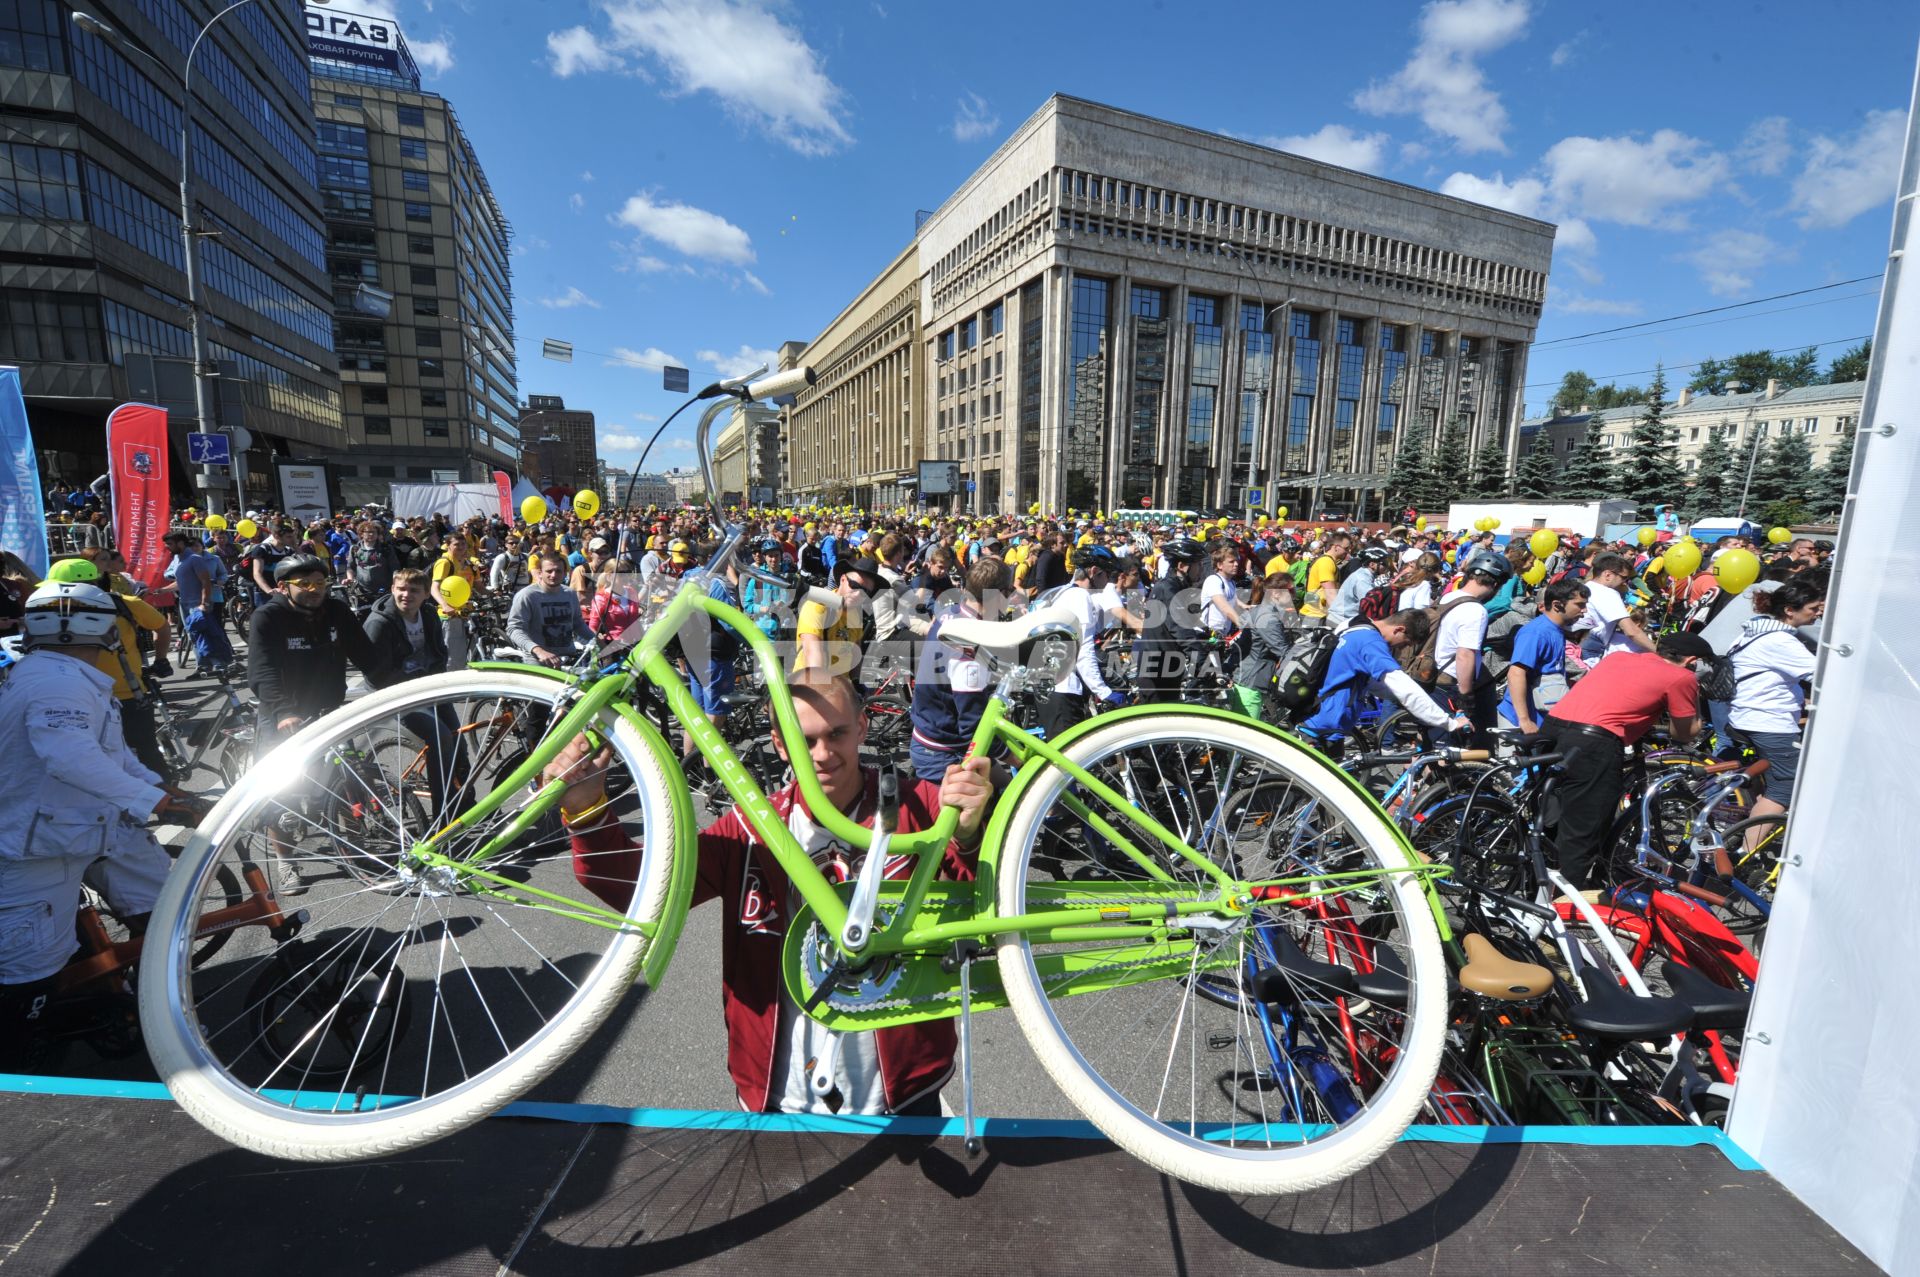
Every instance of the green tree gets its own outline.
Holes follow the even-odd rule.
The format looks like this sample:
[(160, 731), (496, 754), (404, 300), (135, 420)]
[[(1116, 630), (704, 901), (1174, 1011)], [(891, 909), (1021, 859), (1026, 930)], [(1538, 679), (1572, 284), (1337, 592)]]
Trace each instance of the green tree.
[(1522, 499), (1543, 500), (1553, 497), (1557, 480), (1551, 441), (1545, 429), (1539, 429), (1534, 435), (1530, 446), (1520, 457), (1515, 474), (1514, 489), (1516, 495)]
[(1387, 502), (1390, 509), (1398, 511), (1410, 506), (1422, 511), (1434, 510), (1437, 501), (1444, 503), (1444, 498), (1438, 494), (1430, 463), (1430, 440), (1422, 438), (1423, 431), (1410, 427), (1404, 430), (1390, 469), (1387, 482)]
[(1728, 381), (1738, 381), (1747, 392), (1764, 390), (1768, 380), (1777, 381), (1783, 389), (1815, 384), (1822, 379), (1814, 347), (1809, 347), (1791, 355), (1777, 356), (1770, 350), (1757, 350), (1740, 353), (1725, 360), (1710, 357), (1696, 364), (1688, 389), (1703, 393), (1719, 393)]
[(1696, 393), (1718, 393), (1727, 377), (1727, 369), (1725, 363), (1717, 358), (1709, 357), (1696, 364), (1691, 379), (1688, 384), (1688, 389)]
[(1809, 512), (1806, 504), (1797, 500), (1789, 499), (1769, 503), (1757, 513), (1751, 512), (1753, 521), (1768, 526), (1790, 526), (1808, 521)]
[(1591, 403), (1595, 409), (1603, 409), (1635, 405), (1644, 402), (1646, 392), (1643, 388), (1632, 386), (1621, 387), (1610, 384), (1597, 388)]
[(1828, 370), (1826, 381), (1833, 384), (1865, 380), (1870, 362), (1873, 341), (1869, 337), (1857, 346), (1845, 352), (1834, 360)]
[(1595, 380), (1583, 371), (1575, 369), (1565, 373), (1559, 388), (1550, 402), (1548, 416), (1570, 415), (1577, 412), (1584, 406), (1589, 404), (1596, 390)]
[(1463, 422), (1456, 416), (1446, 423), (1434, 453), (1431, 469), (1440, 504), (1459, 499), (1475, 490), (1468, 436)]
[(1600, 441), (1605, 428), (1595, 416), (1589, 420), (1585, 436), (1560, 472), (1555, 495), (1567, 500), (1583, 502), (1611, 498), (1615, 493), (1612, 459)]
[(1786, 388), (1795, 388), (1816, 384), (1822, 380), (1815, 348), (1810, 346), (1795, 354), (1776, 360), (1774, 377)]
[(1810, 444), (1804, 434), (1789, 428), (1771, 437), (1766, 443), (1756, 466), (1747, 502), (1748, 509), (1778, 502), (1805, 503), (1815, 478)]
[(1667, 421), (1666, 381), (1663, 367), (1657, 364), (1641, 414), (1631, 427), (1627, 447), (1616, 472), (1616, 480), (1622, 495), (1647, 507), (1671, 500), (1680, 484), (1678, 454), (1671, 425)]
[(1849, 429), (1834, 446), (1822, 468), (1816, 473), (1808, 495), (1808, 504), (1815, 516), (1837, 516), (1841, 510), (1847, 493), (1855, 443), (1855, 432)]
[(1735, 454), (1727, 436), (1731, 435), (1732, 423), (1722, 423), (1721, 427), (1710, 428), (1709, 435), (1696, 461), (1697, 469), (1693, 482), (1682, 505), (1689, 520), (1723, 516), (1730, 513), (1734, 502), (1731, 493), (1743, 476), (1736, 473)]
[(1505, 448), (1491, 432), (1473, 459), (1472, 487), (1474, 496), (1485, 499), (1505, 497), (1510, 491), (1507, 472)]

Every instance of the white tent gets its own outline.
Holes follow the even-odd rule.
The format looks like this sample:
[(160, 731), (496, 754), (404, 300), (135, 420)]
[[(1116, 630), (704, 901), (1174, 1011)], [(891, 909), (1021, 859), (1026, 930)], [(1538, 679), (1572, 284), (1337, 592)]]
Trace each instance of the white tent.
[(499, 497), (496, 485), (490, 482), (483, 484), (390, 484), (392, 510), (395, 518), (404, 519), (442, 514), (456, 524), (476, 515), (495, 519), (499, 514)]

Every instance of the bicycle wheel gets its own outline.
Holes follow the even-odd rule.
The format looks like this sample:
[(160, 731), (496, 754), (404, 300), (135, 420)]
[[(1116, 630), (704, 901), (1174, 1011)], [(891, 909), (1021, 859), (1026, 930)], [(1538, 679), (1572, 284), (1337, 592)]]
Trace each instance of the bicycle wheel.
[[(1237, 1192), (1292, 1192), (1340, 1179), (1372, 1161), (1404, 1130), (1427, 1098), (1439, 1062), (1447, 1011), (1445, 964), (1428, 898), (1410, 875), (1382, 873), (1415, 863), (1382, 814), (1346, 778), (1288, 739), (1231, 716), (1165, 710), (1139, 712), (1096, 723), (1067, 739), (1066, 756), (1126, 798), (1126, 808), (1104, 803), (1062, 771), (1042, 772), (1020, 796), (1009, 820), (998, 868), (998, 905), (1004, 916), (1060, 908), (1217, 899), (1215, 883), (1130, 821), (1149, 814), (1239, 882), (1299, 878), (1297, 893), (1258, 904), (1218, 928), (1163, 928), (1151, 940), (1005, 935), (998, 942), (999, 967), (1009, 1001), (1039, 1059), (1070, 1101), (1120, 1146), (1165, 1173), (1202, 1186)], [(1155, 848), (1144, 868), (1064, 803), (1078, 801), (1135, 845)]]
[[(155, 906), (140, 985), (141, 1019), (155, 1066), (183, 1109), (228, 1141), (274, 1156), (317, 1161), (376, 1156), (416, 1146), (466, 1126), (523, 1093), (577, 1048), (633, 986), (667, 902), (679, 829), (673, 792), (649, 741), (626, 718), (608, 713), (594, 727), (611, 746), (606, 830), (589, 852), (535, 824), (484, 866), (489, 878), (399, 855), (437, 827), (443, 815), (418, 802), (417, 780), (391, 772), (422, 751), (391, 746), (440, 714), (464, 731), (462, 769), (444, 751), (447, 812), (507, 785), (514, 765), (560, 713), (569, 682), (510, 671), (468, 671), (399, 684), (335, 711), (273, 751), (220, 802), (190, 842)], [(223, 868), (266, 870), (299, 934), (237, 923), (215, 959), (195, 966), (189, 958), (200, 916), (218, 901)], [(507, 826), (538, 786), (536, 778), (476, 828), (447, 837), (437, 849), (458, 863)], [(582, 877), (593, 877), (612, 900), (611, 917)]]
[(1737, 875), (1742, 882), (1768, 900), (1772, 899), (1784, 851), (1787, 827), (1787, 813), (1779, 812), (1749, 818), (1727, 827), (1721, 833)]

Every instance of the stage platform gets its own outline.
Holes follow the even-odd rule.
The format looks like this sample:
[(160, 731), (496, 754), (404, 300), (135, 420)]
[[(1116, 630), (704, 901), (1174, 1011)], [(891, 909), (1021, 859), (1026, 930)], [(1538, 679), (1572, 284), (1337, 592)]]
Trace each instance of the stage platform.
[(145, 1084), (0, 1078), (0, 1274), (326, 1274), (488, 1274), (791, 1273), (842, 1268), (922, 1274), (1212, 1274), (1334, 1270), (1426, 1274), (1863, 1274), (1875, 1267), (1757, 1168), (1708, 1132), (1652, 1132), (1663, 1144), (1621, 1144), (1622, 1131), (1492, 1133), (1504, 1142), (1457, 1143), (1444, 1132), (1421, 1131), (1347, 1183), (1290, 1198), (1239, 1198), (1193, 1189), (1151, 1171), (1072, 1122), (989, 1121), (981, 1154), (970, 1159), (950, 1123), (932, 1119), (853, 1123), (568, 1105), (524, 1106), (435, 1146), (375, 1163), (321, 1166), (275, 1162), (222, 1144)]

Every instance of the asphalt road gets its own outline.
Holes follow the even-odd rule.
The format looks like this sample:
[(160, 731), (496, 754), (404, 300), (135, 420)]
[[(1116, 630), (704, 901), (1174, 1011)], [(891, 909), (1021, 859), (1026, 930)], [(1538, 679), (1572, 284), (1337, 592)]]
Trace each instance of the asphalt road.
[[(720, 912), (716, 901), (690, 914), (667, 977), (658, 988), (633, 990), (588, 1045), (532, 1092), (528, 1098), (634, 1107), (736, 1110), (738, 1103), (726, 1070), (720, 987)], [(1035, 1060), (1011, 1012), (1002, 1010), (977, 1015), (973, 1023), (975, 1107), (979, 1115), (999, 1117), (1076, 1117)], [(101, 1060), (82, 1044), (71, 1045), (57, 1070), (65, 1074), (125, 1077), (152, 1076), (143, 1056), (126, 1061)], [(168, 681), (169, 698), (177, 704), (202, 703), (203, 717), (218, 710), (213, 680), (176, 677)], [(963, 1101), (958, 1073), (943, 1091), (943, 1106), (957, 1114)], [(183, 843), (188, 831), (172, 826), (159, 831), (163, 843)], [(702, 825), (718, 815), (695, 799)], [(202, 771), (193, 778), (202, 789), (217, 782)], [(349, 698), (366, 693), (365, 685), (356, 679)], [(418, 1020), (407, 1032), (418, 1033)]]

